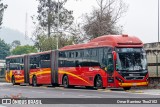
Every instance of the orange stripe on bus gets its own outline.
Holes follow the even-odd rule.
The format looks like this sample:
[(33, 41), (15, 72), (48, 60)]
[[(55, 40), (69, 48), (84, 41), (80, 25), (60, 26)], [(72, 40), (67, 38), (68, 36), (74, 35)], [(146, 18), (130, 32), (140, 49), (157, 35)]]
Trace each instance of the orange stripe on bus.
[(67, 74), (77, 78), (85, 82), (90, 85), (93, 85), (91, 84), (82, 78), (72, 73), (71, 73), (64, 71), (59, 71), (60, 74)]

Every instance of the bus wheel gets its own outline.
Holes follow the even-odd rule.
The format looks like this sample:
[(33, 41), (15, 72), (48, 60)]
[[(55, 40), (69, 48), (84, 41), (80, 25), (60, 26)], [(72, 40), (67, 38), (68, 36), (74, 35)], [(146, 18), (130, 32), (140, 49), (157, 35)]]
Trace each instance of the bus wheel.
[(35, 88), (37, 85), (37, 80), (36, 76), (33, 76), (32, 80), (32, 84)]
[(96, 76), (95, 80), (95, 84), (94, 85), (96, 89), (101, 89), (103, 87), (102, 84), (102, 80), (101, 76), (97, 75), (99, 76)]
[(132, 88), (130, 87), (123, 87), (124, 90), (130, 90)]
[(12, 76), (12, 84), (15, 85), (16, 85), (15, 78), (16, 77)]
[(86, 86), (85, 85), (86, 89), (93, 89), (95, 87), (91, 86)]
[(63, 79), (63, 85), (65, 88), (69, 88), (69, 81), (67, 76), (64, 76)]
[(52, 85), (51, 83), (52, 87), (59, 87), (59, 84), (52, 83)]

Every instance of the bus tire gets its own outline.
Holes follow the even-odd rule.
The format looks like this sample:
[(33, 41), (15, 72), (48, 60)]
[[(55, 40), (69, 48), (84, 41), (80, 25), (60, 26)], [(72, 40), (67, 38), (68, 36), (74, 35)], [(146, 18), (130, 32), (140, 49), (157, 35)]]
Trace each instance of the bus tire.
[(59, 87), (59, 84), (51, 83), (51, 86), (54, 87)]
[(15, 78), (16, 77), (12, 76), (12, 84), (15, 85), (16, 85)]
[(67, 75), (66, 74), (63, 78), (63, 84), (64, 88), (69, 88), (69, 80)]
[(102, 79), (100, 75), (97, 75), (94, 80), (94, 87), (97, 89), (102, 89), (103, 88)]
[(92, 86), (85, 86), (87, 90), (88, 89), (94, 89), (94, 87)]
[(130, 87), (123, 87), (124, 90), (130, 90), (132, 88)]
[(34, 87), (39, 86), (37, 84), (37, 80), (36, 76), (33, 76), (32, 81), (32, 86)]

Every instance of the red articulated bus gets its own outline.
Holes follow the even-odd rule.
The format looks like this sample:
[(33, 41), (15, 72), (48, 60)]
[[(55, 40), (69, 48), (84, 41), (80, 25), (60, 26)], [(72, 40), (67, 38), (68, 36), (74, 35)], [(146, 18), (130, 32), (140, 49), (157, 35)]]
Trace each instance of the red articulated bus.
[(44, 84), (48, 84), (57, 85), (58, 81), (58, 58), (58, 51), (54, 50), (56, 51), (50, 51), (35, 53), (24, 55), (18, 55), (6, 57), (6, 76), (6, 81), (8, 82), (12, 82), (13, 85), (20, 84), (28, 83), (33, 85), (34, 86), (42, 85)]
[[(96, 38), (85, 44), (81, 44), (66, 46), (58, 50), (44, 52), (26, 55), (18, 56), (7, 57), (6, 59), (7, 65), (6, 80), (10, 80), (13, 84), (20, 83), (29, 83), (34, 85), (32, 86), (36, 86), (40, 84), (49, 84), (56, 85), (63, 84), (64, 87), (83, 86), (88, 88), (92, 87), (99, 88), (107, 88), (105, 87), (117, 88), (121, 87), (127, 90), (134, 86), (148, 86), (148, 73), (147, 66), (146, 55), (145, 51), (143, 47), (143, 43), (137, 37), (125, 35), (107, 35)], [(17, 63), (22, 66), (22, 70), (16, 70), (12, 69), (12, 58), (20, 58), (22, 57), (23, 61)], [(21, 72), (22, 76), (17, 76), (16, 72)], [(18, 77), (22, 79), (24, 81), (19, 81)]]

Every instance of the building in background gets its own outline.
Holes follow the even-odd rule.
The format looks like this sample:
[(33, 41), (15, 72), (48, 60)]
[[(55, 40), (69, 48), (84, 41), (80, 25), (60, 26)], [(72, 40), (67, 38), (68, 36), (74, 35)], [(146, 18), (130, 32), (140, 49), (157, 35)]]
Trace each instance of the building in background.
[(5, 60), (0, 60), (0, 77), (4, 77), (5, 73)]
[(153, 43), (148, 43), (144, 44), (144, 47), (146, 51), (147, 57), (148, 66), (149, 76), (152, 77), (160, 77), (160, 42), (155, 42)]

